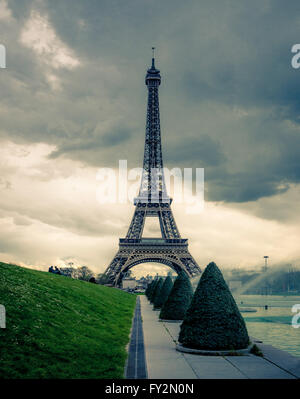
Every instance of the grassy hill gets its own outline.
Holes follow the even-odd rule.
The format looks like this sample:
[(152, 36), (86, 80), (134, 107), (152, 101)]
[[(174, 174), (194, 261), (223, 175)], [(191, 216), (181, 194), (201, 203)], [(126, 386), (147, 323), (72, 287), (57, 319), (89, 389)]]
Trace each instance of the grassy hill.
[(129, 341), (130, 330), (136, 298), (135, 296), (113, 288), (104, 287), (58, 275), (22, 268), (17, 266), (0, 263), (0, 303), (6, 307), (6, 329), (0, 329), (0, 378), (122, 378), (127, 354), (125, 347)]

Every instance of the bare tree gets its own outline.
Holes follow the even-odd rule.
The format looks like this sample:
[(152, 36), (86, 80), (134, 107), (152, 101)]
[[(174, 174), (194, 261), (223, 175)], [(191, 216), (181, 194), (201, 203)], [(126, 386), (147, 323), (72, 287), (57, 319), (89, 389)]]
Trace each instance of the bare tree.
[(77, 269), (78, 276), (77, 278), (81, 280), (88, 281), (89, 281), (91, 277), (94, 277), (94, 274), (91, 269), (90, 269), (86, 266), (82, 266)]

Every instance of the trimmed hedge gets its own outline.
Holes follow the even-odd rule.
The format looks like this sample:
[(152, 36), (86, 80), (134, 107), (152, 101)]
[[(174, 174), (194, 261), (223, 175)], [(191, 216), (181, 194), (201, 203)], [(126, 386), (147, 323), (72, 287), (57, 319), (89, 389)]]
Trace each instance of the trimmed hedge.
[(151, 289), (154, 283), (154, 281), (153, 279), (149, 285), (148, 283), (145, 293), (146, 297), (149, 298), (149, 295), (151, 291)]
[(182, 320), (191, 302), (193, 295), (193, 290), (189, 278), (185, 272), (181, 272), (177, 277), (175, 281), (172, 289), (167, 299), (162, 308), (159, 316), (161, 319), (174, 320)]
[(161, 276), (158, 280), (158, 281), (153, 291), (153, 293), (151, 299), (151, 303), (153, 303), (154, 305), (154, 303), (157, 299), (155, 298), (158, 298), (160, 294), (160, 292), (164, 282), (164, 280)]
[(165, 280), (159, 293), (157, 293), (157, 295), (154, 301), (154, 309), (159, 309), (163, 306), (169, 295), (173, 286), (173, 284), (172, 280), (170, 276), (167, 276)]
[(152, 301), (152, 297), (155, 290), (156, 286), (158, 283), (158, 278), (156, 277), (153, 281), (153, 285), (152, 283), (150, 290), (149, 288), (148, 298), (150, 302)]
[(246, 348), (249, 344), (249, 337), (244, 320), (226, 283), (221, 272), (215, 263), (213, 262), (208, 265), (203, 273), (183, 322), (180, 328), (179, 341), (182, 345), (191, 348), (213, 350), (230, 350)]

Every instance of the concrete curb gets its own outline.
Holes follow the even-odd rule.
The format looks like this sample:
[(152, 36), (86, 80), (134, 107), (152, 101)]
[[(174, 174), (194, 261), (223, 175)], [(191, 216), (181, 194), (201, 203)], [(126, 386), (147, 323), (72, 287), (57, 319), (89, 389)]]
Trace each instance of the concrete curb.
[(145, 353), (144, 338), (141, 311), (140, 297), (137, 296), (135, 311), (132, 327), (131, 335), (128, 354), (126, 365), (125, 379), (147, 379), (147, 367)]
[(237, 356), (249, 353), (252, 346), (252, 344), (248, 346), (248, 347), (244, 349), (234, 350), (208, 350), (196, 349), (185, 347), (179, 344), (176, 345), (176, 350), (182, 352), (191, 354), (211, 356)]
[(157, 320), (160, 322), (173, 323), (181, 323), (184, 321), (182, 320), (174, 320), (162, 319)]

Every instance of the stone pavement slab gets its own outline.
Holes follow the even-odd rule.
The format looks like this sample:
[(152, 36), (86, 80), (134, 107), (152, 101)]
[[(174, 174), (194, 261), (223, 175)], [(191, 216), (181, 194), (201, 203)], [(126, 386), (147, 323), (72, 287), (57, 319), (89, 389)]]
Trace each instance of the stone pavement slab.
[(294, 379), (295, 377), (263, 358), (251, 354), (246, 356), (226, 356), (226, 360), (232, 364), (237, 368), (250, 379)]
[[(300, 358), (292, 355), (289, 353), (276, 348), (270, 345), (262, 343), (259, 346), (264, 354), (264, 358), (273, 363), (278, 365), (285, 370), (289, 372), (296, 377), (300, 379)], [(300, 341), (299, 344), (300, 346)]]
[(224, 357), (220, 356), (202, 356), (190, 354), (185, 354), (186, 359), (189, 364), (193, 369), (197, 375), (198, 379), (244, 379), (248, 377), (233, 365), (228, 363)]

